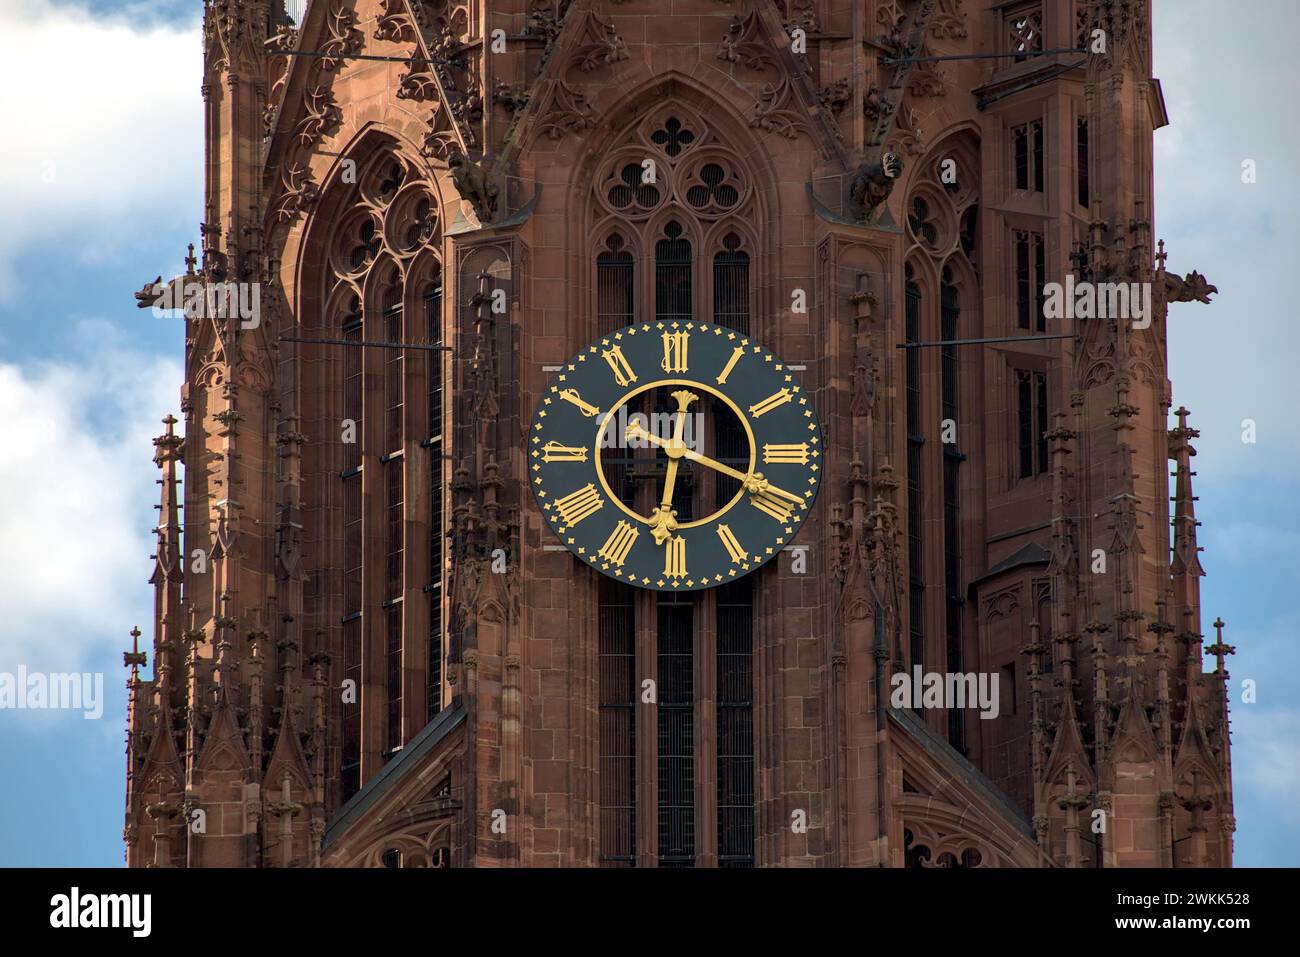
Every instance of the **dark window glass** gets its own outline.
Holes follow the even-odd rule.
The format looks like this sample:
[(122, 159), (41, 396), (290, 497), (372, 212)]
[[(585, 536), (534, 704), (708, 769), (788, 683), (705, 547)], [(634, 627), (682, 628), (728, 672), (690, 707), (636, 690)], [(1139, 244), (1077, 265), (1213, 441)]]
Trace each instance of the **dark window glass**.
[[(443, 634), (442, 582), (444, 563), (444, 455), (443, 432), (444, 406), (443, 352), (430, 350), (427, 354), (427, 378), (430, 485), (429, 557), (430, 579), (427, 591), (429, 627), (427, 640), (426, 719), (431, 721), (442, 708)], [(424, 294), (424, 306), (427, 341), (433, 346), (443, 345), (442, 324), (442, 285), (439, 277)]]
[(429, 587), (428, 597), (429, 631), (427, 651), (428, 668), (426, 685), (427, 705), (426, 720), (431, 720), (442, 710), (443, 632), (442, 605), (442, 592), (441, 581)]
[(1077, 153), (1076, 157), (1077, 175), (1077, 200), (1079, 205), (1085, 208), (1089, 206), (1090, 199), (1089, 188), (1089, 154), (1088, 121), (1085, 117), (1077, 120)]
[(661, 321), (690, 321), (692, 312), (692, 297), (691, 274), (692, 253), (690, 240), (684, 238), (682, 227), (675, 221), (666, 225), (663, 238), (655, 243), (655, 298), (656, 320)]
[(361, 588), (362, 554), (361, 536), (362, 476), (360, 472), (351, 472), (343, 479), (344, 531), (344, 580), (343, 584), (344, 614), (361, 613)]
[[(909, 620), (909, 645), (912, 663), (923, 664), (924, 648), (924, 594), (922, 540), (922, 495), (921, 470), (922, 448), (925, 440), (922, 434), (921, 411), (921, 349), (907, 349), (905, 363), (907, 454), (907, 505)], [(912, 280), (909, 266), (905, 289), (905, 341), (919, 342), (922, 298), (919, 286)]]
[(753, 626), (752, 576), (717, 588), (716, 657), (718, 863), (720, 867), (753, 867), (754, 858)]
[(1034, 121), (1012, 129), (1014, 168), (1014, 189), (1026, 191), (1043, 192), (1045, 163), (1043, 126), (1041, 121)]
[[(403, 349), (384, 349), (385, 418), (384, 427), (384, 445), (381, 452), (392, 453), (401, 449), (403, 441)], [(384, 315), (385, 338), (387, 342), (402, 342), (402, 310), (399, 306), (387, 310)]]
[(1044, 288), (1046, 283), (1044, 238), (1042, 234), (1034, 233), (1033, 240), (1034, 276), (1035, 330), (1040, 333), (1045, 332), (1044, 297)]
[(1044, 191), (1044, 168), (1045, 164), (1044, 151), (1044, 137), (1043, 126), (1041, 122), (1035, 121), (1030, 126), (1033, 143), (1033, 155), (1032, 160), (1034, 184), (1034, 191), (1040, 193)]
[(386, 608), (386, 652), (387, 732), (387, 747), (390, 752), (400, 747), (403, 743), (402, 730), (402, 612), (401, 603), (396, 603)]
[(1045, 374), (1034, 374), (1036, 393), (1037, 413), (1036, 431), (1038, 460), (1037, 465), (1037, 472), (1042, 473), (1048, 471), (1048, 441), (1045, 435), (1049, 429), (1048, 410), (1048, 397), (1047, 380)]
[(723, 241), (723, 250), (714, 255), (714, 322), (748, 335), (750, 330), (749, 279), (749, 255), (740, 249), (740, 239), (734, 234), (728, 234)]
[(1016, 280), (1016, 306), (1018, 327), (1026, 330), (1030, 329), (1031, 293), (1030, 249), (1029, 234), (1017, 229), (1014, 233)]
[(657, 610), (658, 772), (658, 862), (660, 867), (693, 867), (695, 862), (695, 799), (693, 605), (688, 599), (674, 600), (675, 595), (659, 599)]
[(356, 702), (344, 702), (342, 706), (343, 722), (343, 739), (341, 769), (342, 800), (347, 802), (360, 788), (360, 742), (361, 720), (360, 692), (361, 686), (361, 619), (358, 613), (350, 617), (342, 625), (344, 667), (344, 679), (354, 683), (349, 687), (356, 688)]
[[(361, 638), (362, 552), (361, 534), (362, 522), (362, 475), (359, 470), (346, 473), (343, 479), (343, 535), (344, 543), (342, 644), (344, 678), (352, 682), (354, 701), (342, 703), (343, 741), (341, 774), (344, 801), (360, 789), (360, 759), (362, 660)], [(360, 348), (345, 348), (345, 352), (360, 353)]]
[(975, 260), (975, 252), (979, 237), (978, 230), (978, 204), (972, 204), (961, 215), (959, 239), (961, 248), (967, 259), (974, 264)]
[(932, 248), (936, 248), (937, 244), (938, 232), (937, 226), (931, 221), (928, 205), (924, 199), (918, 196), (914, 198), (912, 209), (908, 216), (909, 226), (915, 238), (923, 242)]
[(1034, 474), (1034, 466), (1033, 411), (1031, 395), (1031, 375), (1025, 371), (1017, 371), (1017, 425), (1018, 447), (1018, 473), (1021, 478), (1029, 477)]
[[(960, 518), (960, 465), (963, 459), (956, 443), (943, 443), (944, 558), (945, 562), (945, 632), (947, 667), (950, 672), (961, 672), (962, 612), (963, 607), (961, 573)], [(943, 417), (955, 423), (959, 421), (960, 392), (958, 347), (948, 346), (941, 352)], [(960, 301), (957, 289), (950, 283), (950, 275), (945, 271), (941, 292), (941, 338), (946, 341), (959, 338)], [(959, 750), (964, 750), (964, 730), (960, 709), (953, 708), (948, 710), (949, 742)]]
[[(426, 355), (428, 419), (427, 430), (431, 439), (440, 439), (443, 431), (444, 367), (442, 351), (427, 351)], [(423, 297), (427, 340), (430, 345), (443, 346), (442, 325), (442, 288), (440, 280), (436, 280)]]
[[(362, 411), (362, 359), (363, 347), (349, 345), (342, 348), (343, 376), (343, 417), (355, 424), (352, 436), (354, 442), (343, 442), (343, 464), (345, 469), (354, 469), (361, 465)], [(362, 341), (362, 320), (356, 304), (344, 319), (342, 326), (342, 337), (350, 343)]]
[(402, 595), (403, 579), (404, 532), (403, 473), (404, 459), (399, 457), (384, 464), (385, 480), (386, 541), (386, 598), (393, 599)]
[(625, 248), (625, 243), (621, 236), (613, 235), (606, 241), (606, 249), (597, 256), (597, 307), (598, 333), (602, 335), (631, 324), (634, 320), (634, 264), (631, 252)]
[(634, 589), (603, 577), (600, 582), (599, 613), (599, 834), (601, 863), (611, 866), (633, 866), (635, 862), (636, 812), (636, 727), (637, 683), (635, 677), (635, 652)]
[[(957, 421), (958, 386), (958, 347), (954, 345), (941, 346), (941, 371), (942, 417), (946, 420)], [(945, 281), (941, 287), (941, 339), (947, 343), (959, 338), (958, 319), (960, 312), (958, 290), (946, 281), (947, 275), (945, 270)]]
[(1028, 127), (1022, 126), (1014, 129), (1013, 133), (1015, 172), (1015, 188), (1019, 190), (1027, 190), (1029, 186), (1029, 146)]

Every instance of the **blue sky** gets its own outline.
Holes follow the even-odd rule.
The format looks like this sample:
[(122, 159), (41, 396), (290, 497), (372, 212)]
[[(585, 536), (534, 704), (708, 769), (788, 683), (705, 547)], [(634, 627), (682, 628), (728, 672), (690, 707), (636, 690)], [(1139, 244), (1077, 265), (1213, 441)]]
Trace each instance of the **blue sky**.
[[(150, 442), (164, 413), (177, 412), (182, 340), (179, 324), (136, 309), (130, 293), (155, 276), (177, 273), (201, 214), (200, 49), (196, 0), (80, 3), (0, 0), (0, 116), (24, 132), (0, 143), (0, 512), (0, 670), (102, 671), (108, 701), (98, 722), (64, 711), (0, 713), (0, 865), (118, 865), (122, 862), (125, 673), (120, 660), (133, 624), (148, 632), (153, 598), (148, 581), (157, 490)], [(1172, 126), (1156, 133), (1156, 234), (1166, 240), (1171, 271), (1200, 270), (1221, 290), (1213, 305), (1179, 304), (1171, 310), (1170, 372), (1176, 405), (1186, 403), (1201, 434), (1195, 465), (1204, 551), (1203, 619), (1222, 616), (1238, 652), (1230, 664), (1236, 700), (1244, 677), (1258, 681), (1258, 703), (1233, 705), (1238, 865), (1300, 865), (1300, 618), (1292, 591), (1300, 580), (1300, 448), (1295, 361), (1300, 348), (1292, 301), (1300, 211), (1291, 164), (1300, 151), (1294, 116), (1300, 81), (1290, 46), (1300, 24), (1300, 6), (1285, 0), (1248, 0), (1230, 17), (1212, 0), (1155, 0), (1155, 74), (1162, 80)], [(1256, 160), (1258, 182), (1241, 183), (1242, 160)], [(1241, 442), (1242, 420), (1257, 422), (1257, 442)], [(96, 64), (91, 75), (69, 63)]]

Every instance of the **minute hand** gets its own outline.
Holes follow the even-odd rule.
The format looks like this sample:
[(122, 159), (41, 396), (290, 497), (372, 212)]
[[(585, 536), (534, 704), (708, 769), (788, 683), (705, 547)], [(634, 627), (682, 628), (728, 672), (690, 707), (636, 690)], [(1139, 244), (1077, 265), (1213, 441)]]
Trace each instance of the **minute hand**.
[[(682, 452), (683, 457), (736, 479), (743, 483), (748, 491), (754, 494), (765, 491), (790, 501), (802, 503), (802, 499), (798, 495), (788, 492), (773, 485), (764, 478), (760, 472), (750, 474), (739, 471), (700, 453), (688, 448)], [(627, 431), (628, 437), (635, 436), (659, 447), (666, 447), (669, 443), (665, 440), (650, 433), (637, 424), (629, 424)]]

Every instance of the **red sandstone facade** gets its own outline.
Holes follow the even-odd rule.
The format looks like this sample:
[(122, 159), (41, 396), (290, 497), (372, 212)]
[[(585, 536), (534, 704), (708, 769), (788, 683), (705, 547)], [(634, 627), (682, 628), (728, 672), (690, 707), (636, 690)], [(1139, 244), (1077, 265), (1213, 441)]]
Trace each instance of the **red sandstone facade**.
[[(1207, 298), (1200, 276), (1168, 273), (1152, 238), (1152, 131), (1166, 123), (1159, 82), (1151, 77), (1149, 3), (1138, 0), (312, 0), (295, 26), (275, 0), (207, 0), (204, 26), (207, 220), (189, 282), (260, 282), (259, 321), (188, 317), (182, 437), (171, 422), (156, 444), (161, 477), (152, 680), (131, 652), (125, 853), (130, 866), (1229, 866), (1233, 824), (1224, 640), (1213, 673), (1203, 673), (1191, 439), (1185, 411), (1167, 428), (1166, 303)], [(823, 488), (795, 546), (735, 588), (673, 600), (610, 583), (559, 546), (527, 489), (526, 425), (554, 368), (605, 331), (664, 312), (668, 299), (695, 319), (740, 327), (800, 371), (826, 434)], [(1043, 318), (1039, 290), (1069, 273), (1079, 280), (1151, 283), (1152, 323)], [(917, 667), (997, 676), (1002, 713), (890, 707), (890, 677)], [(899, 350), (900, 343), (956, 339), (1001, 341)], [(1089, 43), (1103, 29), (1106, 53), (1065, 52)], [(660, 679), (659, 700), (642, 702), (644, 679)], [(658, 170), (653, 187), (635, 179), (648, 158)]]

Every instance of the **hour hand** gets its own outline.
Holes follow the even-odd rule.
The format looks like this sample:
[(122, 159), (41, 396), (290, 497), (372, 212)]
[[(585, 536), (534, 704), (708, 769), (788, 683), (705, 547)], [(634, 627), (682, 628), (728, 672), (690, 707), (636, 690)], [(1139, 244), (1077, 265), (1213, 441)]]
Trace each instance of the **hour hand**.
[(653, 445), (660, 447), (665, 447), (669, 445), (669, 441), (656, 436), (649, 432), (642, 426), (635, 422), (629, 422), (625, 431), (625, 437), (628, 439), (638, 438), (648, 442)]

